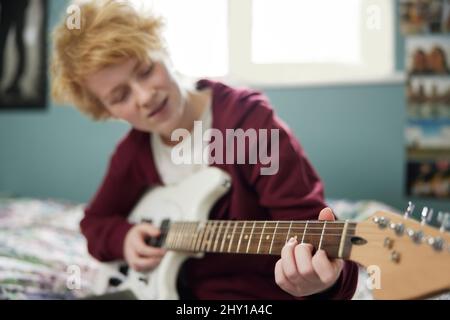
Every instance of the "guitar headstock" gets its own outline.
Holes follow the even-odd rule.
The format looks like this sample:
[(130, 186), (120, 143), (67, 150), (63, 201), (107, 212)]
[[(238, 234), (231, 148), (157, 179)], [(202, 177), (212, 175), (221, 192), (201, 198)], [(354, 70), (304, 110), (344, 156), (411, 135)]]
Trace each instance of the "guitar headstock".
[(362, 265), (376, 274), (369, 274), (370, 280), (374, 280), (373, 294), (376, 299), (410, 299), (421, 298), (442, 292), (450, 290), (450, 236), (447, 230), (450, 218), (448, 213), (440, 213), (441, 227), (434, 227), (427, 224), (433, 211), (426, 208), (421, 213), (422, 222), (414, 220), (410, 217), (413, 209), (411, 202), (404, 216), (382, 211), (377, 212), (365, 221), (357, 224), (354, 235), (357, 240), (351, 248), (350, 259)]

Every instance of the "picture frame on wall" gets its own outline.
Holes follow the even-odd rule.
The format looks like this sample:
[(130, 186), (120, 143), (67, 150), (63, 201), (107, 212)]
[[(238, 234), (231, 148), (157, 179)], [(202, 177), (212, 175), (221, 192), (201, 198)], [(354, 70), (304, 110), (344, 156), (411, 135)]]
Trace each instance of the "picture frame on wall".
[(400, 26), (402, 32), (405, 37), (405, 64), (406, 82), (405, 89), (406, 111), (405, 125), (406, 171), (406, 195), (418, 198), (450, 200), (450, 32), (450, 0), (399, 0)]
[(439, 76), (447, 78), (450, 76), (450, 35), (443, 34), (441, 35), (426, 36), (422, 35), (408, 38), (406, 42), (406, 69), (409, 77), (422, 76)]
[(42, 110), (46, 108), (47, 96), (47, 40), (46, 42), (48, 0), (0, 0), (0, 112), (11, 110)]
[(425, 34), (441, 33), (450, 31), (450, 0), (400, 0), (399, 4), (400, 4), (399, 10), (400, 14), (400, 30), (404, 35)]

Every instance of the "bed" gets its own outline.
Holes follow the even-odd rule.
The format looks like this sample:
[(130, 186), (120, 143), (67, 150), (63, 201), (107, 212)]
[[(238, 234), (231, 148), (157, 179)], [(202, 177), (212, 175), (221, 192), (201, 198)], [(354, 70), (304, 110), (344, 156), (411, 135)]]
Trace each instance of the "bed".
[[(97, 281), (102, 273), (102, 265), (89, 255), (86, 249), (86, 242), (79, 229), (79, 222), (83, 215), (83, 205), (53, 199), (9, 198), (0, 198), (0, 299), (10, 299), (14, 300), (33, 299), (37, 300), (46, 299), (80, 299), (112, 291), (113, 288), (107, 289)], [(329, 200), (328, 202), (340, 219), (363, 220), (378, 210), (385, 210), (394, 211), (396, 210), (382, 203), (374, 201), (361, 201)], [(361, 267), (358, 286), (353, 299), (364, 300), (372, 299), (372, 294), (365, 284), (367, 277), (365, 272)], [(443, 299), (449, 299), (450, 295), (444, 295), (436, 298)]]

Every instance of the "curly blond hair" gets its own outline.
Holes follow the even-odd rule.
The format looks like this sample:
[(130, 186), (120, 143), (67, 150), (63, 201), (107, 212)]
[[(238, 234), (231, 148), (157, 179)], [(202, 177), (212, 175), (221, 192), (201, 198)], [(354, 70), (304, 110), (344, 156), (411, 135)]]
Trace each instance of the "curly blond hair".
[(114, 0), (93, 0), (82, 3), (73, 3), (80, 8), (81, 20), (80, 29), (69, 29), (66, 25), (66, 18), (55, 29), (53, 35), (53, 51), (51, 64), (52, 84), (52, 95), (55, 101), (63, 103), (72, 103), (82, 112), (95, 120), (104, 120), (111, 116), (98, 99), (86, 89), (85, 80), (87, 76), (100, 70), (105, 67), (119, 63), (129, 58), (136, 58), (140, 61), (148, 61), (152, 53), (160, 53), (165, 52), (165, 46), (161, 35), (162, 19), (152, 14), (134, 8), (129, 2)]

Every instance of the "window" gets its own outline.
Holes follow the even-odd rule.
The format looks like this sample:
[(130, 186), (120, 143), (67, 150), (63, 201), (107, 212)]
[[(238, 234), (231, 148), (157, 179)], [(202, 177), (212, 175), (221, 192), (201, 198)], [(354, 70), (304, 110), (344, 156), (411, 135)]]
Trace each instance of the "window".
[[(360, 27), (360, 17), (359, 13), (361, 1), (357, 0), (347, 0), (343, 1), (329, 0), (312, 1), (308, 0), (253, 0), (252, 13), (251, 47), (252, 53), (251, 62), (256, 64), (289, 63), (340, 63), (352, 65), (361, 64)], [(334, 51), (330, 48), (340, 48)]]
[(139, 7), (143, 5), (163, 17), (165, 21), (164, 33), (172, 61), (176, 70), (182, 74), (194, 77), (221, 77), (226, 75), (228, 71), (228, 43), (227, 45), (228, 32), (227, 28), (228, 24), (227, 18), (228, 4), (228, 0), (130, 0)]
[(354, 81), (386, 77), (392, 74), (394, 69), (394, 11), (395, 2), (389, 0), (206, 0), (146, 0), (144, 5), (150, 5), (168, 19), (166, 36), (175, 68), (183, 74), (196, 77), (201, 76), (225, 78), (229, 81), (266, 85), (282, 85), (347, 81)]

